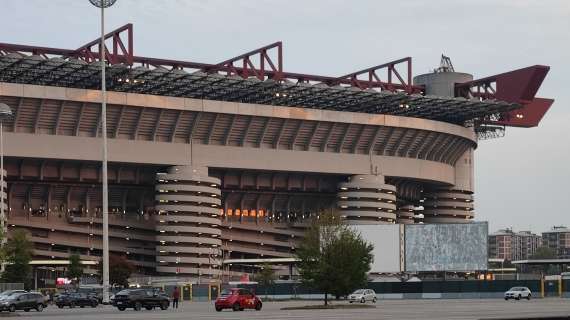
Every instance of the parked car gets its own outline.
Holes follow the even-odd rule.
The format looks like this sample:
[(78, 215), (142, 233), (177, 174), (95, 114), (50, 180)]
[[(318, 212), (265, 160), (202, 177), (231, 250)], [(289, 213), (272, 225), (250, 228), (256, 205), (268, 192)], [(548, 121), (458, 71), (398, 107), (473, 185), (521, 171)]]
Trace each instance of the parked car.
[(216, 299), (215, 304), (215, 310), (219, 312), (225, 309), (233, 309), (233, 311), (242, 311), (245, 309), (254, 309), (259, 311), (262, 307), (262, 300), (250, 291), (246, 289), (234, 288), (231, 289), (226, 289), (222, 291), (220, 296)]
[(70, 293), (68, 294), (61, 294), (56, 298), (55, 303), (59, 308), (63, 308), (66, 306), (73, 308), (76, 306), (78, 306), (82, 308), (86, 306), (95, 307), (99, 304), (97, 298), (93, 296), (82, 293)]
[(376, 293), (371, 289), (358, 289), (348, 296), (348, 299), (350, 303), (356, 302), (365, 303), (366, 301), (370, 301), (374, 303), (377, 301)]
[(166, 310), (170, 304), (170, 299), (165, 295), (151, 289), (127, 289), (121, 291), (114, 295), (114, 299), (112, 301), (112, 305), (118, 308), (118, 310), (123, 311), (127, 308), (132, 308), (137, 311), (141, 310), (144, 306), (147, 310), (151, 310), (158, 306), (162, 310)]
[(0, 300), (0, 311), (4, 311), (7, 310), (11, 312), (15, 312), (17, 310), (23, 310), (27, 312), (33, 309), (37, 310), (39, 312), (43, 311), (43, 310), (47, 305), (45, 297), (41, 293), (33, 292), (18, 292), (10, 295)]
[(521, 298), (525, 298), (530, 301), (532, 295), (530, 289), (526, 287), (514, 287), (505, 292), (504, 297), (505, 300), (513, 299), (520, 300)]
[(25, 293), (28, 291), (22, 290), (7, 290), (0, 293), (0, 299), (11, 296), (12, 295), (18, 293)]

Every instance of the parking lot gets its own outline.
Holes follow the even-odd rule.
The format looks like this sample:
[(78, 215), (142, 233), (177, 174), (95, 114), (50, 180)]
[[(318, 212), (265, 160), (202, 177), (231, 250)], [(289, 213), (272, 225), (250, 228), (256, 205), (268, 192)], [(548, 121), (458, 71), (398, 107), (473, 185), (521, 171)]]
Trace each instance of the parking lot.
[(299, 310), (289, 311), (279, 310), (283, 307), (299, 306), (317, 303), (313, 301), (266, 302), (262, 311), (249, 311), (236, 312), (230, 311), (216, 312), (211, 303), (203, 302), (184, 302), (179, 309), (163, 311), (158, 310), (137, 312), (132, 310), (121, 312), (109, 306), (100, 306), (96, 308), (59, 309), (53, 306), (49, 307), (41, 313), (33, 311), (11, 314), (4, 312), (3, 317), (16, 317), (20, 319), (130, 319), (259, 319), (267, 320), (276, 319), (325, 319), (329, 320), (344, 319), (357, 319), (361, 320), (384, 319), (492, 319), (540, 317), (553, 316), (570, 317), (570, 300), (566, 299), (552, 298), (550, 299), (537, 299), (529, 301), (479, 300), (391, 300), (377, 301), (375, 309), (339, 310)]

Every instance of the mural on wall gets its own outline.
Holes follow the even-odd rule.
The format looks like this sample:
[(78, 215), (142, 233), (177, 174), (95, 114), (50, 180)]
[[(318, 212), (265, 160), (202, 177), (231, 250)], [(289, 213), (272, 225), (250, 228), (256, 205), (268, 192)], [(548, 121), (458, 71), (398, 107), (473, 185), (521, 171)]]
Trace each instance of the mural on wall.
[(428, 271), (474, 271), (487, 269), (488, 231), (488, 222), (475, 222), (477, 223), (455, 224), (428, 224), (406, 225), (405, 230), (405, 270), (409, 272)]

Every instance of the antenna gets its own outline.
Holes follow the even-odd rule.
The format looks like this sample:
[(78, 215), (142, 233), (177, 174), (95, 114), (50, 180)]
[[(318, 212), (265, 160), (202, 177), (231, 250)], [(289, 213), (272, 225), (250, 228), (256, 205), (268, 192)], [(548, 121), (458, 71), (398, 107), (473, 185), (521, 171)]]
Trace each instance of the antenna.
[(438, 68), (433, 71), (436, 73), (455, 72), (454, 69), (453, 65), (451, 61), (450, 57), (446, 56), (443, 54), (441, 56), (440, 65)]

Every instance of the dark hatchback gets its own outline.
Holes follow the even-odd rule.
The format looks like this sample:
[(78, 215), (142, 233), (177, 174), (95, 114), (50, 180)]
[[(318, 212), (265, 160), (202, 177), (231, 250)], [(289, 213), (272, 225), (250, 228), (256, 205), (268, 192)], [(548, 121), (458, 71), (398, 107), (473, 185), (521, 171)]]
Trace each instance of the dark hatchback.
[(17, 310), (23, 310), (27, 312), (34, 309), (40, 312), (47, 306), (45, 298), (42, 294), (34, 292), (19, 292), (21, 293), (16, 293), (9, 296), (0, 300), (0, 310), (3, 311), (8, 310), (6, 311), (14, 312)]
[(55, 300), (55, 304), (60, 308), (67, 306), (71, 308), (78, 306), (82, 308), (86, 306), (93, 307), (97, 307), (99, 303), (97, 298), (93, 296), (82, 293), (71, 293), (69, 294), (62, 294), (58, 296)]
[(117, 310), (123, 311), (128, 308), (132, 308), (137, 311), (141, 310), (144, 306), (148, 311), (158, 307), (162, 310), (166, 310), (170, 304), (170, 299), (165, 295), (151, 289), (126, 289), (115, 294), (112, 304), (119, 309)]

